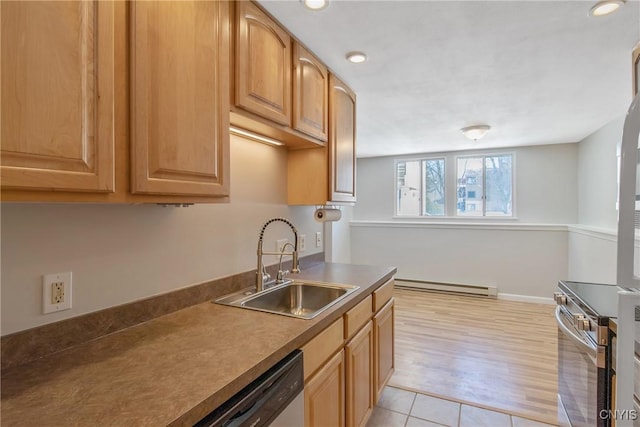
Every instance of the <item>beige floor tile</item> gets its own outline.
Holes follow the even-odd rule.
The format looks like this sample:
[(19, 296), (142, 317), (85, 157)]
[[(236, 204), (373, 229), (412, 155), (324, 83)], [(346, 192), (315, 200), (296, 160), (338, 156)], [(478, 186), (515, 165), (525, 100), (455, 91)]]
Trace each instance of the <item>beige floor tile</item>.
[(369, 427), (404, 427), (408, 416), (403, 414), (402, 414), (378, 407), (375, 407), (369, 420), (366, 426)]
[(416, 393), (397, 388), (387, 386), (384, 389), (377, 406), (390, 410), (404, 414), (409, 414), (415, 398)]
[(409, 417), (405, 426), (406, 427), (442, 427), (442, 425), (438, 424), (418, 418), (413, 417)]
[(506, 414), (466, 405), (462, 405), (460, 416), (460, 427), (511, 427), (511, 416)]
[(458, 403), (419, 394), (417, 394), (410, 414), (411, 416), (448, 426), (458, 426), (459, 415), (460, 411), (460, 404)]
[(522, 418), (518, 417), (512, 415), (512, 426), (515, 427), (552, 427), (552, 425), (539, 422)]

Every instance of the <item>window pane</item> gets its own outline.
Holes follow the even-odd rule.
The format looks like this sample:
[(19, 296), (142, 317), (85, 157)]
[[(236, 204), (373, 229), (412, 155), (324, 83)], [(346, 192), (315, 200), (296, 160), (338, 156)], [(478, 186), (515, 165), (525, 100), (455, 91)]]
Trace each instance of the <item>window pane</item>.
[(445, 175), (444, 171), (445, 167), (444, 159), (431, 159), (423, 161), (423, 170), (424, 182), (423, 189), (424, 193), (423, 197), (424, 203), (424, 215), (429, 216), (441, 216), (445, 214)]
[(469, 158), (457, 158), (457, 215), (464, 216), (483, 216), (483, 157)]
[(486, 188), (486, 216), (512, 216), (512, 155), (503, 155), (501, 156), (489, 156), (485, 158)]
[(420, 161), (398, 161), (397, 166), (397, 215), (420, 215), (421, 172), (420, 167)]

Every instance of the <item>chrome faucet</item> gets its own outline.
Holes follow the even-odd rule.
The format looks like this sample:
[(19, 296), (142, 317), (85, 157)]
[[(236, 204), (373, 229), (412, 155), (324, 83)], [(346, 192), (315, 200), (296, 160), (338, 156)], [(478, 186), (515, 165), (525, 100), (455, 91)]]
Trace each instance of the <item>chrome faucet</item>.
[[(263, 261), (263, 255), (291, 255), (292, 257), (292, 266), (291, 273), (299, 273), (300, 271), (298, 257), (298, 235), (297, 230), (293, 224), (288, 220), (284, 218), (277, 217), (269, 220), (264, 224), (260, 232), (257, 249), (257, 261), (256, 284), (256, 293), (264, 290), (265, 281), (269, 281), (270, 277), (267, 273)], [(285, 253), (286, 244), (283, 248), (281, 252), (263, 252), (263, 239), (266, 228), (272, 223), (277, 221), (286, 223), (291, 229), (294, 235), (293, 251), (289, 253)], [(278, 273), (277, 281), (282, 282), (284, 274), (280, 265)]]

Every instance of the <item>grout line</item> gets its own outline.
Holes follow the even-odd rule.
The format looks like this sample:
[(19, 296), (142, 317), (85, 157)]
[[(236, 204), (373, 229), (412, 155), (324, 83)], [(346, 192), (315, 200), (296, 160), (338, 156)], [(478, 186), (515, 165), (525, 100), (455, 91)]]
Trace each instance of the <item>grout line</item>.
[(413, 393), (414, 394), (408, 414), (391, 409), (376, 405), (381, 409), (398, 414), (407, 416), (403, 427), (406, 427), (409, 421), (409, 418), (414, 418), (432, 423), (440, 426), (447, 427), (434, 421), (411, 415), (414, 406), (417, 399), (417, 395), (420, 394), (425, 396), (447, 401), (458, 404), (459, 405), (458, 414), (458, 419), (456, 427), (461, 427), (462, 415), (462, 407), (465, 405), (470, 407), (492, 412), (501, 413), (509, 416), (510, 423), (510, 427), (514, 427), (513, 422), (513, 417), (515, 416), (543, 424), (547, 424), (551, 427), (554, 425), (540, 421), (533, 420), (503, 411), (490, 409), (454, 400), (405, 389), (397, 386), (385, 386)]
[(410, 406), (409, 413), (408, 415), (411, 416), (412, 411), (415, 404), (415, 402), (417, 398), (417, 393), (413, 392), (414, 395)]
[(533, 418), (531, 414), (522, 414), (509, 412), (508, 410), (463, 400), (457, 400), (451, 397), (444, 396), (415, 389), (394, 384), (386, 386), (422, 395), (452, 402), (489, 411), (501, 413), (511, 417), (515, 416), (521, 418), (531, 421), (552, 426), (557, 426), (557, 423), (553, 423), (549, 421), (540, 419)]

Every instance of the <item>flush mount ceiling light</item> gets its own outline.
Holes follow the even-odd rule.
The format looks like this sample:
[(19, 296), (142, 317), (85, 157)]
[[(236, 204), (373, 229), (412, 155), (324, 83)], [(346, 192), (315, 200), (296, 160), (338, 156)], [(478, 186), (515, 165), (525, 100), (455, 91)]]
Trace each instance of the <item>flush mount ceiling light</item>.
[(469, 126), (461, 129), (462, 133), (468, 138), (474, 141), (480, 139), (490, 130), (490, 126), (486, 125), (475, 125), (473, 126)]
[(347, 60), (348, 60), (353, 63), (362, 63), (366, 61), (367, 60), (367, 56), (363, 52), (359, 52), (355, 51), (353, 52), (349, 52), (346, 56)]
[(329, 1), (327, 0), (301, 0), (304, 6), (311, 10), (318, 11), (324, 9), (329, 5)]
[(604, 0), (595, 4), (590, 10), (589, 14), (592, 16), (603, 16), (612, 13), (618, 9), (624, 4), (624, 0)]

